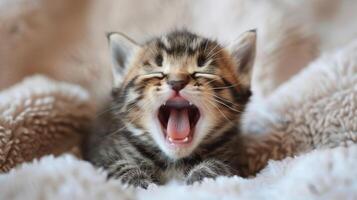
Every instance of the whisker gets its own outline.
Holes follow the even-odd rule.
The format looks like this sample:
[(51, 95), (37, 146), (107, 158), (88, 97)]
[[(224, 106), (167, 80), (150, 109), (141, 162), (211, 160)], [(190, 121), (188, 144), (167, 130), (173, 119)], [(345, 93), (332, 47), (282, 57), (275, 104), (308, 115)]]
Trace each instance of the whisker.
[(214, 51), (219, 47), (219, 44), (216, 44), (210, 51), (207, 55), (208, 58), (211, 58), (211, 54), (215, 52)]
[(242, 113), (242, 111), (236, 110), (238, 109), (232, 108), (232, 107), (228, 105), (223, 102), (216, 99), (211, 99), (214, 101), (228, 108), (229, 109), (238, 113)]
[[(211, 52), (207, 55), (208, 59), (211, 59), (216, 55), (222, 51), (226, 48), (227, 48), (228, 45), (222, 45), (222, 48), (219, 50), (215, 52), (209, 51)], [(220, 45), (216, 45), (214, 49), (212, 50), (214, 50)], [(216, 58), (215, 60), (217, 60)]]
[[(117, 104), (113, 104), (111, 105), (110, 106), (110, 107), (103, 110), (98, 113), (97, 113), (95, 117), (97, 118), (101, 116), (109, 111), (113, 110), (112, 109), (117, 107), (119, 105)], [(122, 97), (127, 97), (130, 95), (128, 94), (124, 96)]]
[[(126, 110), (121, 112), (118, 112), (121, 114), (129, 112), (134, 109), (137, 105), (137, 103), (135, 103), (135, 104)], [(144, 104), (140, 107), (145, 107), (148, 103), (149, 105), (149, 101), (148, 101), (144, 102)]]
[[(225, 49), (223, 48), (217, 51), (212, 53), (212, 55), (209, 55), (208, 58), (209, 59), (215, 58), (213, 57), (217, 55)], [(219, 57), (217, 58), (214, 59), (217, 60), (225, 58), (226, 57)]]
[[(123, 123), (122, 126), (123, 127), (121, 127), (115, 131), (105, 136), (108, 137), (109, 137), (125, 129), (126, 128), (127, 128), (125, 122), (123, 122), (121, 123)], [(139, 115), (138, 116), (133, 119), (132, 119), (128, 122), (126, 122), (126, 123), (130, 123), (129, 124), (142, 117), (143, 116)], [(150, 102), (146, 102), (141, 106), (143, 107), (148, 106), (146, 105), (150, 103)], [(128, 112), (133, 109), (133, 107), (136, 107), (134, 106), (129, 109), (130, 110), (124, 111), (127, 112)], [(123, 112), (119, 112), (119, 114), (122, 114)]]
[(234, 103), (224, 98), (212, 93), (208, 92), (204, 92), (204, 93), (218, 98), (233, 105), (234, 105)]
[(238, 83), (234, 84), (227, 86), (217, 87), (211, 88), (214, 90), (222, 89), (231, 88), (236, 86), (240, 84)]
[(148, 49), (152, 55), (158, 54), (157, 53), (156, 49), (155, 48), (155, 52), (153, 48), (148, 48)]
[[(114, 104), (112, 105), (107, 109), (106, 109), (103, 111), (97, 114), (96, 117), (97, 118), (103, 115), (104, 114), (106, 114), (108, 112), (114, 110), (112, 109), (119, 108), (116, 106), (119, 106)], [(128, 111), (129, 111), (133, 108), (134, 108), (136, 104), (135, 104), (131, 107), (130, 107)], [(125, 113), (123, 112), (118, 112), (121, 113)], [(127, 112), (126, 110), (125, 112)]]
[(102, 111), (95, 115), (97, 116), (94, 117), (98, 118), (104, 114), (105, 114), (113, 109), (115, 109), (113, 108), (117, 106), (115, 105), (111, 105), (110, 107)]
[[(228, 100), (213, 94), (207, 92), (206, 94), (210, 95), (219, 99), (221, 100), (218, 100), (213, 98), (211, 99), (218, 103), (228, 108), (233, 111), (237, 112), (238, 113), (242, 113), (242, 111), (238, 110), (237, 109), (230, 106), (225, 103), (226, 102), (231, 103), (229, 104), (235, 105), (235, 104)], [(226, 101), (224, 102), (221, 101)]]
[(215, 78), (205, 83), (206, 84), (208, 85), (209, 84), (215, 81), (220, 80), (220, 78)]
[(209, 42), (207, 40), (205, 46), (203, 53), (206, 54), (207, 48)]
[(207, 102), (209, 103), (217, 109), (220, 113), (229, 123), (233, 123), (223, 112), (219, 109), (217, 105), (216, 105), (210, 101), (208, 100)]
[(228, 58), (229, 60), (229, 57), (227, 56), (222, 56), (214, 58), (212, 57), (207, 59), (209, 60), (210, 59), (215, 59), (213, 60), (218, 61), (223, 60)]

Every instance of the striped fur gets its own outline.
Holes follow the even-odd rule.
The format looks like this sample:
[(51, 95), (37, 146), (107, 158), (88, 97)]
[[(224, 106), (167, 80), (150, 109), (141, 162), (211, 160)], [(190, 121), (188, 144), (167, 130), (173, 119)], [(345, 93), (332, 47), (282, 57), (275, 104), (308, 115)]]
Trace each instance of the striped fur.
[[(227, 176), (239, 175), (239, 168), (242, 164), (238, 149), (243, 147), (239, 132), (239, 126), (240, 117), (251, 94), (250, 89), (251, 70), (255, 52), (255, 31), (246, 32), (232, 45), (232, 49), (222, 46), (215, 41), (208, 39), (186, 31), (177, 31), (148, 41), (140, 46), (125, 36), (118, 34), (109, 37), (113, 55), (115, 87), (113, 91), (113, 100), (104, 113), (99, 116), (93, 133), (87, 142), (85, 157), (97, 166), (102, 167), (108, 171), (110, 177), (117, 178), (129, 184), (146, 188), (149, 183), (163, 184), (171, 179), (180, 179), (189, 184), (206, 178), (213, 178), (223, 175)], [(182, 95), (200, 109), (201, 116), (194, 130), (194, 136), (191, 144), (184, 148), (171, 148), (166, 144), (161, 128), (157, 122), (157, 110), (166, 101), (171, 90), (168, 86), (167, 80), (184, 77), (188, 79), (188, 83), (182, 91)]]

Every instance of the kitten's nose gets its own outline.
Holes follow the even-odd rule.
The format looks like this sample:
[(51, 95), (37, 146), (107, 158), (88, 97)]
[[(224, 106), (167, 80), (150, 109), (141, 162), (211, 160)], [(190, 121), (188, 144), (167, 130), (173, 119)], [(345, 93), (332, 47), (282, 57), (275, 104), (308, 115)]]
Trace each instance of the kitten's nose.
[(188, 78), (183, 78), (185, 79), (169, 80), (168, 83), (172, 89), (176, 91), (177, 92), (179, 92), (181, 90), (188, 84), (189, 80)]

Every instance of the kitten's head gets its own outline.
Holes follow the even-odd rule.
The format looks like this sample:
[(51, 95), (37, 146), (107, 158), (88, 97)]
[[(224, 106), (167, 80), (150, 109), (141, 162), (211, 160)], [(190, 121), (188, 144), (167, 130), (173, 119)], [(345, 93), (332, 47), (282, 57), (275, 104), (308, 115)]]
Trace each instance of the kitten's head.
[(178, 159), (189, 156), (200, 144), (209, 143), (220, 138), (223, 132), (237, 125), (241, 114), (250, 96), (250, 84), (256, 44), (256, 31), (250, 31), (246, 32), (228, 48), (222, 46), (215, 41), (184, 31), (178, 31), (151, 40), (141, 45), (137, 43), (120, 33), (112, 33), (108, 35), (109, 41), (114, 62), (113, 70), (115, 87), (119, 88), (114, 96), (118, 105), (117, 115), (131, 132), (139, 138), (151, 138), (165, 154), (174, 159)]

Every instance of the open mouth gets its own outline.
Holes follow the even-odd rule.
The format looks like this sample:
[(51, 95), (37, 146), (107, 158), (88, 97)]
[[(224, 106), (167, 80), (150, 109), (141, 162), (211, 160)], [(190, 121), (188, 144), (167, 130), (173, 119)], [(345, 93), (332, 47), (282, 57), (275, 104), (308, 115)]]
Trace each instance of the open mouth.
[(200, 117), (200, 113), (198, 108), (193, 104), (181, 97), (175, 97), (170, 99), (163, 105), (159, 108), (158, 117), (160, 122), (167, 141), (171, 144), (177, 145), (190, 143), (193, 139), (195, 127)]

